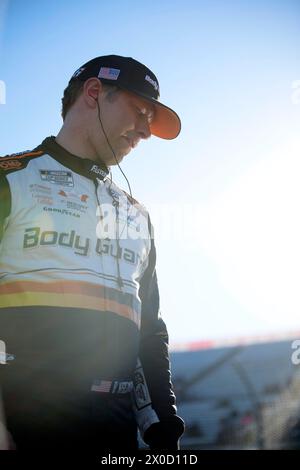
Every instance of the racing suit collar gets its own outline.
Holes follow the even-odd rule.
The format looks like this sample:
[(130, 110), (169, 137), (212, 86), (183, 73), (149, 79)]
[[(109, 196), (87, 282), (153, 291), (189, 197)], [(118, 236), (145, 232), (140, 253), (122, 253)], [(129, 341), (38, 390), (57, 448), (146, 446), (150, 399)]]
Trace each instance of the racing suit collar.
[(92, 160), (86, 158), (82, 158), (74, 155), (69, 152), (57, 143), (54, 136), (50, 136), (43, 140), (42, 144), (37, 148), (41, 148), (48, 153), (56, 160), (73, 171), (90, 179), (94, 180), (96, 179), (105, 180), (109, 173), (107, 166), (101, 161), (96, 162)]

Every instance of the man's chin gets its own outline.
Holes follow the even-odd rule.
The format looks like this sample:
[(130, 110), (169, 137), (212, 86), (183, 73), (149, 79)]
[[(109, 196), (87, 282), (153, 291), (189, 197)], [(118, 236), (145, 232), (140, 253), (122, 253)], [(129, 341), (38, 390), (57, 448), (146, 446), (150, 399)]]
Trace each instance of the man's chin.
[(124, 153), (120, 155), (116, 155), (116, 157), (114, 157), (113, 154), (111, 158), (107, 163), (107, 165), (110, 166), (114, 166), (121, 162), (123, 159), (129, 152), (125, 153)]
[(106, 155), (106, 157), (104, 161), (108, 166), (114, 166), (121, 162), (125, 156), (129, 154), (131, 152), (132, 148), (132, 147), (128, 145), (124, 146), (125, 145), (117, 147), (116, 149), (117, 145), (114, 149), (114, 153), (111, 151), (110, 155)]

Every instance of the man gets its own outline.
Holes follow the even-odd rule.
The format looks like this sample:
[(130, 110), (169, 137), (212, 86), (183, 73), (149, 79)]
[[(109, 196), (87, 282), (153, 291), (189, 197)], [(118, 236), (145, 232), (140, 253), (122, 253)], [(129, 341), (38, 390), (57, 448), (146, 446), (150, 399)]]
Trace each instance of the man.
[(64, 93), (62, 114), (64, 123), (57, 137), (48, 137), (35, 150), (1, 158), (0, 262), (0, 337), (13, 359), (0, 367), (1, 384), (7, 426), (17, 449), (44, 448), (77, 448), (97, 450), (118, 449), (137, 450), (137, 422), (144, 441), (153, 449), (175, 450), (184, 428), (183, 421), (176, 414), (175, 398), (170, 378), (167, 331), (159, 312), (159, 299), (155, 267), (155, 247), (148, 213), (138, 202), (115, 185), (109, 177), (109, 167), (117, 164), (142, 140), (154, 135), (167, 139), (174, 139), (180, 132), (180, 120), (175, 112), (158, 101), (159, 89), (157, 78), (148, 68), (131, 58), (112, 55), (93, 59), (78, 69), (72, 77)]

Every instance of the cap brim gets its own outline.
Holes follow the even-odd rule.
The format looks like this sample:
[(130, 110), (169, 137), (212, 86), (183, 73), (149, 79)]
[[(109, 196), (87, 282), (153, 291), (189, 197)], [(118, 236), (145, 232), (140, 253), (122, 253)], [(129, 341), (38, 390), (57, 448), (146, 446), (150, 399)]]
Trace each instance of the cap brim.
[(149, 96), (142, 93), (138, 91), (123, 87), (128, 91), (130, 91), (140, 96), (146, 100), (152, 103), (155, 107), (155, 113), (153, 121), (150, 126), (151, 133), (156, 136), (165, 139), (169, 140), (174, 139), (178, 136), (181, 130), (181, 121), (178, 115), (170, 108), (158, 101), (154, 98), (149, 98)]
[(181, 130), (181, 122), (179, 116), (171, 109), (155, 100), (149, 100), (154, 103), (155, 107), (155, 114), (154, 119), (150, 126), (151, 133), (156, 136), (161, 138), (170, 140), (176, 138), (179, 134)]

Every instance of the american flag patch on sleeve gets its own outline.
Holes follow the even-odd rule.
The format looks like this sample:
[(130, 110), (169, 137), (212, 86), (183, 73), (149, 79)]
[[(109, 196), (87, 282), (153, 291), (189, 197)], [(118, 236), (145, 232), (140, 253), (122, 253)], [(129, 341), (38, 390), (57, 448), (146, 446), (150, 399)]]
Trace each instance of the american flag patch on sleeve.
[(93, 381), (93, 383), (91, 387), (91, 391), (101, 393), (122, 394), (126, 394), (131, 392), (133, 388), (133, 384), (132, 380), (121, 380), (123, 381), (115, 380), (111, 381), (98, 379)]
[(94, 382), (91, 388), (91, 391), (97, 392), (108, 393), (110, 392), (112, 381), (99, 380)]

